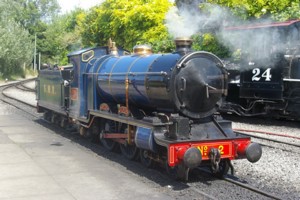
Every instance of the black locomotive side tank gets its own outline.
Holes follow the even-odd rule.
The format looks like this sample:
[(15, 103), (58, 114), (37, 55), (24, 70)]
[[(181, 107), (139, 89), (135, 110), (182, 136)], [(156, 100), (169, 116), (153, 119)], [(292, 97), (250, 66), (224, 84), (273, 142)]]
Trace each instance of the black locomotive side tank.
[(216, 104), (227, 91), (227, 74), (223, 64), (218, 57), (210, 53), (202, 51), (190, 52), (179, 52), (181, 51), (170, 54), (136, 54), (128, 56), (116, 56), (108, 58), (101, 63), (97, 62), (98, 74), (98, 91), (103, 102), (107, 103), (111, 102), (126, 105), (126, 104), (141, 109), (150, 111), (179, 112), (185, 116), (197, 119), (209, 116), (215, 112)]

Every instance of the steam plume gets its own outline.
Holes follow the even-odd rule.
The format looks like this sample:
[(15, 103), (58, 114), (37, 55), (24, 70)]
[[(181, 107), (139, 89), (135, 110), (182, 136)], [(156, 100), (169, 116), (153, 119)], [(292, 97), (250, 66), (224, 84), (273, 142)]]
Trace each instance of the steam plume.
[[(243, 53), (248, 54), (250, 59), (270, 58), (268, 66), (271, 66), (273, 61), (269, 54), (274, 53), (284, 53), (286, 47), (290, 45), (286, 38), (282, 38), (283, 32), (277, 28), (261, 29), (255, 29), (255, 31), (234, 31), (223, 28), (229, 25), (240, 25), (238, 26), (254, 23), (250, 21), (243, 21), (233, 16), (231, 12), (226, 8), (211, 4), (205, 3), (200, 4), (200, 6), (205, 6), (209, 7), (209, 12), (205, 12), (199, 9), (199, 3), (195, 5), (190, 6), (186, 5), (181, 5), (181, 7), (172, 7), (166, 16), (166, 25), (170, 33), (174, 37), (180, 37), (185, 36), (189, 37), (195, 34), (199, 34), (207, 32), (214, 32), (220, 41), (234, 52), (238, 49)], [(265, 19), (258, 22), (261, 24), (268, 24), (273, 21), (269, 19)]]

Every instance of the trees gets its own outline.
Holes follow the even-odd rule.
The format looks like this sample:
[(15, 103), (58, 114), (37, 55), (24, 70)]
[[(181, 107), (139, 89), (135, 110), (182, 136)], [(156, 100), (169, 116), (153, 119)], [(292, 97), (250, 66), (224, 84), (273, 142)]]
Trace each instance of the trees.
[(13, 21), (9, 20), (4, 23), (0, 20), (0, 77), (8, 77), (14, 74), (22, 74), (22, 66), (27, 65), (31, 62), (33, 54), (33, 44), (29, 37), (29, 33), (25, 30), (18, 24)]
[(22, 67), (27, 64), (28, 65), (32, 59), (33, 53), (33, 44), (29, 36), (29, 34), (20, 24), (16, 22), (13, 18), (15, 16), (13, 12), (17, 9), (18, 4), (14, 4), (5, 0), (0, 3), (0, 77), (8, 77), (12, 75), (17, 73), (22, 74)]
[(41, 53), (43, 62), (48, 62), (50, 58), (52, 58), (57, 53), (55, 45), (59, 43), (53, 41), (53, 36), (57, 36), (57, 32), (53, 35), (45, 35), (49, 32), (49, 28), (53, 21), (58, 15), (59, 7), (57, 0), (12, 0), (20, 7), (17, 13), (14, 17), (15, 21), (25, 28), (30, 34), (31, 40), (34, 41), (36, 35), (37, 39), (37, 52)]
[(29, 67), (33, 59), (33, 45), (36, 35), (37, 37), (37, 48), (38, 52), (42, 52), (42, 55), (52, 56), (57, 53), (56, 48), (52, 45), (58, 45), (48, 39), (51, 37), (45, 35), (48, 31), (48, 26), (52, 21), (53, 17), (57, 15), (59, 7), (58, 6), (57, 0), (1, 0), (0, 3), (0, 76), (9, 76), (18, 72), (21, 72), (25, 62), (25, 65)]
[(283, 21), (294, 18), (300, 18), (300, 0), (255, 0), (257, 1), (249, 0), (208, 0), (208, 2), (224, 6), (229, 7), (235, 15), (240, 17), (245, 20), (250, 19), (267, 18), (272, 19), (278, 21)]
[[(195, 40), (194, 44), (194, 48), (200, 50), (205, 50), (210, 51), (222, 57), (226, 57), (230, 55), (229, 49), (224, 47), (221, 42), (224, 38), (218, 37), (218, 35), (222, 35), (218, 29), (222, 30), (222, 27), (228, 25), (235, 25), (247, 23), (253, 20), (283, 21), (291, 19), (300, 18), (300, 0), (255, 0), (257, 1), (249, 0), (208, 0), (204, 3), (196, 1), (197, 5), (195, 5), (195, 1), (187, 0), (176, 0), (176, 5), (182, 9), (191, 8), (189, 10), (197, 8), (196, 15), (192, 17), (193, 19), (198, 18), (204, 19), (204, 22), (194, 25), (199, 28), (197, 35), (194, 36)], [(204, 27), (205, 31), (200, 29), (203, 24), (214, 25), (210, 27)], [(211, 12), (213, 11), (219, 11), (217, 12)]]
[(55, 18), (51, 24), (49, 24), (45, 33), (46, 40), (44, 44), (47, 46), (44, 48), (50, 50), (47, 52), (48, 58), (46, 59), (50, 62), (54, 62), (58, 64), (63, 65), (67, 64), (68, 60), (67, 59), (67, 55), (69, 52), (77, 50), (83, 47), (81, 40), (80, 29), (79, 23), (82, 21), (82, 16), (84, 16), (85, 10), (77, 9), (60, 17)]
[(125, 0), (106, 0), (102, 5), (93, 8), (85, 17), (81, 27), (83, 43), (87, 45), (92, 45), (96, 44), (105, 45), (108, 39), (111, 38), (116, 41), (117, 45), (123, 46), (125, 48), (130, 49), (138, 43), (146, 43), (151, 44), (154, 48), (158, 49), (158, 47), (164, 45), (158, 42), (161, 41), (168, 40), (169, 35), (163, 23), (166, 13), (172, 4), (167, 0), (133, 0), (129, 1)]
[[(135, 44), (151, 44), (155, 52), (170, 52), (174, 49), (173, 40), (165, 25), (166, 21), (165, 17), (172, 4), (167, 0), (107, 0), (101, 5), (92, 8), (87, 12), (79, 9), (67, 14), (58, 16), (59, 7), (56, 0), (0, 0), (0, 66), (1, 74), (7, 74), (20, 69), (24, 62), (29, 65), (32, 60), (34, 36), (37, 35), (37, 50), (42, 53), (42, 62), (53, 63), (66, 64), (68, 52), (79, 49), (84, 46), (102, 45), (106, 45), (108, 39), (111, 38), (116, 41), (118, 45), (130, 50)], [(193, 22), (192, 26), (188, 22), (186, 27), (190, 30), (195, 27), (198, 28), (208, 24), (214, 24), (216, 28), (220, 27), (227, 18), (224, 16), (225, 10), (229, 10), (240, 19), (244, 20), (260, 18), (269, 18), (277, 20), (285, 20), (293, 18), (300, 18), (300, 0), (259, 0), (255, 1), (245, 0), (208, 0), (204, 4), (202, 0), (174, 0), (179, 7), (185, 4), (191, 5), (186, 9), (189, 13), (193, 13), (192, 19), (195, 19), (197, 12), (208, 14), (219, 21), (214, 21), (200, 25)], [(195, 41), (193, 47), (197, 50), (204, 50), (213, 52), (220, 56), (227, 56), (229, 51), (221, 43), (215, 36), (217, 31), (214, 27), (210, 27), (206, 26), (206, 31), (198, 30), (193, 37)], [(212, 12), (211, 10), (218, 5), (225, 7), (219, 12)], [(176, 30), (184, 29), (180, 26), (174, 26)]]
[(14, 16), (15, 21), (19, 22), (25, 29), (29, 31), (31, 35), (33, 35), (41, 30), (43, 30), (43, 26), (48, 23), (51, 23), (52, 19), (56, 16), (57, 16), (59, 10), (59, 6), (57, 2), (57, 0), (13, 0), (11, 1), (18, 5), (17, 12)]

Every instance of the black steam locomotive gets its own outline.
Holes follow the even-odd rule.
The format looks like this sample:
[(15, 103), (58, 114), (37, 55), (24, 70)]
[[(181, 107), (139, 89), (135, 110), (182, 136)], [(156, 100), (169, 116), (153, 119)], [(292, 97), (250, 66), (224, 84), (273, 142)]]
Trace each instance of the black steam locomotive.
[(228, 64), (227, 68), (229, 72), (229, 78), (228, 95), (220, 109), (221, 112), (232, 112), (242, 116), (256, 116), (261, 115), (298, 120), (300, 119), (300, 46), (300, 20), (290, 20), (292, 21), (259, 24), (235, 27), (229, 27), (224, 30), (235, 40), (235, 46), (239, 48), (240, 54), (240, 61), (236, 64)]
[(178, 51), (168, 54), (153, 54), (151, 48), (146, 45), (135, 46), (133, 54), (121, 49), (117, 49), (113, 42), (105, 47), (84, 49), (68, 55), (71, 65), (59, 70), (43, 70), (39, 72), (37, 87), (38, 111), (43, 112), (45, 119), (64, 127), (72, 122), (78, 124), (81, 135), (91, 134), (98, 136), (104, 147), (111, 151), (119, 147), (123, 155), (130, 159), (135, 159), (139, 157), (142, 163), (149, 167), (155, 162), (164, 163), (170, 173), (176, 174), (179, 178), (187, 180), (189, 170), (204, 165), (210, 166), (213, 172), (219, 175), (227, 173), (231, 165), (230, 160), (245, 158), (254, 163), (260, 159), (262, 151), (259, 145), (251, 142), (250, 138), (237, 135), (231, 128), (231, 121), (217, 120), (213, 115), (220, 104), (220, 100), (227, 92), (227, 73), (221, 60), (211, 53), (199, 51), (191, 51), (192, 40), (183, 38), (176, 41)]

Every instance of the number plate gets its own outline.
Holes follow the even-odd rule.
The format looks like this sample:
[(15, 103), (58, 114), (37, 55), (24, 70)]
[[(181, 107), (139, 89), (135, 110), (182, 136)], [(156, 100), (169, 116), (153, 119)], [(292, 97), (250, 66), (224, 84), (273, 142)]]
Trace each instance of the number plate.
[(230, 143), (221, 143), (216, 144), (198, 144), (200, 145), (194, 144), (193, 146), (197, 148), (201, 151), (203, 161), (204, 160), (209, 159), (209, 153), (211, 148), (215, 148), (219, 149), (221, 156), (221, 158), (224, 158), (231, 157), (233, 153), (232, 152), (232, 144)]

